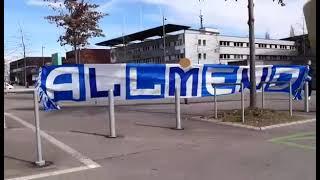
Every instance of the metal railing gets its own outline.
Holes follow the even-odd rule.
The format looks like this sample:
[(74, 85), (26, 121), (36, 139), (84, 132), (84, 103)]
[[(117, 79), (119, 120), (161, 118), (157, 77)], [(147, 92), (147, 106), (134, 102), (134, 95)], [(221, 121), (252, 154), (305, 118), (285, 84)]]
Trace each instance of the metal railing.
[(216, 90), (216, 86), (223, 85), (240, 85), (241, 93), (241, 106), (242, 114), (241, 112), (242, 123), (246, 122), (245, 121), (244, 114), (244, 96), (243, 92), (244, 86), (243, 88), (243, 83), (212, 83), (212, 85), (214, 88), (214, 103), (215, 119), (219, 118), (217, 116), (217, 103)]

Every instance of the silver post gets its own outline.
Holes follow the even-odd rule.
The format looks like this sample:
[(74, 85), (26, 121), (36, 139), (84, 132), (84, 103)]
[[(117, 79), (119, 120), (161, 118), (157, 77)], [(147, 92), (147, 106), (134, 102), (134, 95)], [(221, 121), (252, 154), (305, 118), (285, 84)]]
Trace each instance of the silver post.
[(305, 104), (304, 109), (305, 107), (305, 112), (309, 112), (309, 88), (308, 81), (306, 81), (305, 84), (304, 92), (305, 96)]
[(180, 130), (184, 129), (181, 126), (180, 108), (180, 86), (179, 86), (175, 88), (175, 102), (176, 118), (176, 128), (174, 129)]
[(4, 115), (4, 128), (7, 128), (6, 123), (5, 113)]
[(289, 111), (291, 117), (292, 115), (292, 90), (291, 81), (289, 81)]
[(242, 115), (242, 123), (244, 123), (244, 95), (243, 91), (244, 87), (243, 89), (243, 83), (241, 83), (241, 101)]
[(112, 138), (116, 138), (115, 125), (114, 108), (114, 98), (113, 89), (109, 89), (108, 91), (109, 107), (109, 121), (110, 135), (108, 137)]
[(37, 90), (34, 90), (34, 106), (35, 124), (36, 137), (36, 141), (37, 149), (36, 147), (37, 153), (37, 161), (34, 163), (38, 166), (40, 166), (40, 167), (45, 165), (45, 161), (42, 158), (42, 149), (41, 144), (40, 131), (39, 116), (39, 112), (38, 97)]
[(215, 119), (217, 119), (217, 103), (216, 90), (216, 85), (214, 85), (214, 107), (215, 115)]
[(264, 107), (264, 82), (260, 82), (262, 83), (262, 95), (261, 93), (262, 97), (262, 110)]

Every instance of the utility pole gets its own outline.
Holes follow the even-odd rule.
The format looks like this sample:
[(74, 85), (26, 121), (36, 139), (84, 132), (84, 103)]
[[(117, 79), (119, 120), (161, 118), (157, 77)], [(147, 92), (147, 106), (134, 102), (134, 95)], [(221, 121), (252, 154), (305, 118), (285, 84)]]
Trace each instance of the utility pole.
[(200, 8), (200, 16), (199, 14), (200, 20), (200, 29), (203, 30), (204, 29), (203, 24), (203, 16)]
[(43, 52), (44, 46), (42, 46), (42, 63), (43, 61), (42, 65), (44, 66), (45, 63), (44, 60)]
[(24, 67), (24, 83), (26, 88), (28, 88), (27, 81), (27, 76), (26, 61), (25, 46), (24, 37), (21, 26), (19, 23), (19, 27), (21, 38), (21, 42), (23, 47), (23, 51)]
[(249, 28), (249, 37), (250, 55), (250, 106), (251, 108), (255, 108), (256, 106), (256, 85), (255, 66), (255, 44), (254, 25), (254, 13), (253, 6), (254, 8), (253, 0), (248, 0), (248, 8), (249, 18), (248, 22)]
[(165, 64), (166, 49), (165, 34), (165, 22), (166, 18), (163, 16), (162, 15), (163, 25), (163, 60)]

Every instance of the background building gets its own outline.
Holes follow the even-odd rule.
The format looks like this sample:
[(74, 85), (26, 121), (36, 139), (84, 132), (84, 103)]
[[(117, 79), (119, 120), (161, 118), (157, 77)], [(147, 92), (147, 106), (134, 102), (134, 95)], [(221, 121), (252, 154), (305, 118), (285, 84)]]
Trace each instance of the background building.
[[(106, 49), (81, 49), (79, 53), (80, 55), (80, 64), (105, 64), (110, 63), (110, 50)], [(76, 64), (74, 53), (74, 51), (70, 51), (66, 53), (66, 60), (62, 63), (65, 64)]]
[[(246, 37), (239, 37), (220, 35), (218, 30), (210, 28), (203, 28), (198, 30), (189, 28), (191, 27), (172, 24), (167, 24), (167, 25), (149, 29), (135, 33), (101, 42), (96, 44), (102, 46), (107, 46), (111, 48), (111, 63), (177, 63), (179, 59), (185, 57), (191, 60), (193, 64), (237, 64), (246, 65), (249, 57), (249, 39)], [(297, 54), (294, 41), (269, 39), (256, 39), (256, 64), (302, 64), (295, 57)], [(165, 37), (163, 40), (163, 28), (165, 32)]]
[(34, 85), (38, 76), (39, 71), (39, 67), (46, 65), (51, 65), (51, 57), (26, 57), (26, 66), (25, 68), (24, 62), (24, 58), (11, 62), (10, 63), (10, 82), (14, 84), (23, 85), (25, 85), (24, 80), (25, 70), (26, 68), (26, 74), (28, 85)]

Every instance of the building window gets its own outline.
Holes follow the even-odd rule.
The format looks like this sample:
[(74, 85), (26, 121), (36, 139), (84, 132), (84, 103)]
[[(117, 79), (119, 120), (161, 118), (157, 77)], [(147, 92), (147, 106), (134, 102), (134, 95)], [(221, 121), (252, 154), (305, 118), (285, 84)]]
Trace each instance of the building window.
[(220, 45), (223, 46), (230, 46), (230, 42), (226, 41), (220, 41)]
[(234, 42), (234, 46), (237, 47), (243, 47), (243, 43), (241, 42)]
[(198, 53), (198, 59), (201, 59), (201, 53)]
[(228, 54), (220, 54), (220, 59), (230, 59), (230, 55)]
[(202, 46), (201, 45), (201, 40), (199, 38), (198, 43), (198, 45)]
[(261, 48), (267, 48), (267, 44), (258, 44), (258, 47)]
[(280, 49), (286, 49), (286, 46), (284, 45), (280, 45)]
[(206, 59), (206, 53), (203, 54), (203, 59)]
[(234, 57), (234, 59), (243, 59), (243, 55), (237, 54), (235, 54)]
[(203, 46), (206, 46), (206, 40), (203, 40)]
[(249, 47), (249, 43), (246, 43), (247, 47)]

